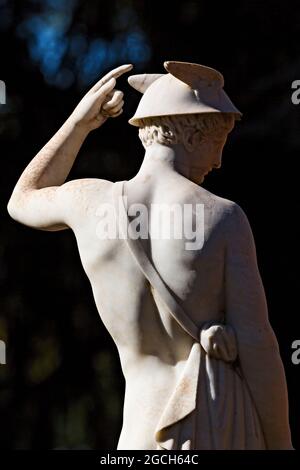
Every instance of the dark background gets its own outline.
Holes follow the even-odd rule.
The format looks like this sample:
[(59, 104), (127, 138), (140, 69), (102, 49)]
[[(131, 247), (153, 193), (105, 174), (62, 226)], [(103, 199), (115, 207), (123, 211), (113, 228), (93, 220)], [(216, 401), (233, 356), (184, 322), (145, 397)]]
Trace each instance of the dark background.
[[(7, 85), (7, 105), (0, 105), (1, 172), (0, 321), (0, 338), (7, 342), (7, 365), (0, 365), (0, 447), (8, 449), (38, 449), (69, 448), (116, 449), (122, 418), (123, 379), (116, 347), (102, 324), (95, 307), (89, 283), (81, 266), (74, 237), (70, 231), (51, 233), (35, 231), (15, 223), (7, 215), (6, 204), (19, 175), (29, 161), (63, 123), (83, 94), (97, 78), (114, 66), (130, 62), (135, 63), (135, 72), (163, 72), (163, 60), (181, 60), (201, 63), (219, 69), (225, 75), (225, 89), (236, 105), (245, 114), (236, 127), (225, 149), (222, 169), (207, 177), (204, 186), (216, 194), (234, 200), (242, 206), (250, 219), (257, 245), (259, 264), (268, 299), (271, 322), (278, 338), (287, 376), (290, 401), (290, 415), (295, 448), (300, 445), (300, 424), (298, 392), (300, 368), (291, 363), (291, 343), (300, 336), (298, 299), (299, 295), (298, 202), (296, 198), (298, 184), (297, 165), (300, 147), (299, 119), (300, 107), (291, 103), (291, 82), (300, 78), (300, 3), (271, 0), (261, 1), (218, 2), (213, 0), (161, 1), (124, 0), (116, 1), (50, 0), (14, 1), (0, 0), (0, 77)], [(69, 177), (98, 177), (114, 180), (131, 178), (138, 169), (144, 155), (135, 129), (126, 123), (134, 112), (139, 96), (122, 78), (119, 84), (127, 97), (124, 114), (88, 137)]]

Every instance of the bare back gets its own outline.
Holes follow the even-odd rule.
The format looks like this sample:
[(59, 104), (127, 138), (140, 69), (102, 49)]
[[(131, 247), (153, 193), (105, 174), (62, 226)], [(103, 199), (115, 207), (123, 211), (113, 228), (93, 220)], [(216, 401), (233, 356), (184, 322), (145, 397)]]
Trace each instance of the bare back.
[[(192, 339), (181, 327), (167, 310), (158, 295), (152, 288), (130, 253), (124, 239), (104, 240), (97, 236), (97, 225), (100, 219), (96, 212), (102, 204), (113, 205), (113, 183), (106, 182), (103, 188), (103, 182), (95, 183), (93, 189), (85, 199), (84, 215), (74, 229), (83, 266), (91, 283), (97, 307), (102, 320), (117, 345), (126, 382), (126, 392), (124, 408), (124, 428), (135, 426), (133, 419), (141, 419), (137, 407), (140, 400), (141, 410), (145, 408), (145, 392), (149, 395), (147, 401), (152, 418), (148, 421), (153, 423), (153, 413), (157, 413), (157, 418), (165, 405), (171, 389), (170, 385), (176, 380), (190, 351)], [(180, 176), (175, 175), (168, 180), (149, 182), (143, 185), (128, 181), (124, 186), (129, 208), (135, 203), (144, 204), (148, 209), (151, 220), (151, 206), (159, 201), (169, 205), (204, 204), (205, 240), (201, 250), (186, 250), (186, 239), (146, 239), (141, 241), (148, 256), (172, 293), (196, 325), (200, 325), (204, 322), (222, 319), (224, 312), (224, 242), (222, 234), (222, 222), (229, 202), (215, 196)], [(155, 442), (144, 442), (143, 432), (139, 432), (139, 437), (143, 443), (141, 448), (155, 448)], [(155, 366), (156, 378), (148, 373), (148, 363)], [(148, 439), (151, 434), (145, 422), (145, 435)], [(138, 442), (133, 438), (133, 448), (139, 448)], [(124, 432), (128, 449), (128, 436), (133, 433)], [(157, 379), (157, 387), (153, 387), (153, 382)]]

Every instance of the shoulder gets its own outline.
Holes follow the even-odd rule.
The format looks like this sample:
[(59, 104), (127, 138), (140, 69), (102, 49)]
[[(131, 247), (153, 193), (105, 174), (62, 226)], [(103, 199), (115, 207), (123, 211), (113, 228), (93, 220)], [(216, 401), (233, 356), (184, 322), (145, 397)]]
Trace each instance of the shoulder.
[(93, 201), (95, 197), (98, 201), (106, 197), (113, 184), (111, 181), (101, 179), (93, 178), (86, 178), (84, 179), (72, 180), (65, 183), (59, 187), (59, 193), (61, 198), (66, 202), (72, 203), (72, 205), (78, 205), (85, 204), (89, 201)]
[(255, 259), (256, 253), (255, 242), (250, 224), (247, 216), (243, 208), (237, 203), (204, 190), (209, 197), (208, 198), (211, 202), (211, 207), (213, 207), (214, 219), (214, 223), (220, 233), (225, 246), (229, 253), (231, 253), (238, 257), (237, 260), (241, 256), (248, 259)]
[(227, 221), (232, 223), (240, 219), (247, 218), (245, 213), (239, 204), (231, 200), (219, 196), (201, 187), (202, 198), (203, 202), (213, 208), (214, 212), (218, 214), (220, 218), (223, 222)]
[(206, 192), (209, 196), (213, 209), (215, 222), (222, 227), (222, 231), (225, 238), (232, 243), (236, 241), (244, 241), (247, 243), (252, 243), (252, 230), (247, 216), (243, 208), (237, 203), (233, 201), (216, 195), (207, 191)]
[(228, 201), (226, 205), (226, 210), (224, 213), (224, 234), (227, 246), (232, 248), (235, 251), (239, 251), (245, 254), (255, 253), (255, 243), (251, 227), (247, 216), (245, 212), (240, 205), (232, 201)]
[(60, 187), (62, 191), (66, 192), (79, 193), (83, 191), (98, 191), (100, 190), (104, 191), (113, 185), (111, 181), (95, 178), (83, 178), (69, 181), (65, 183)]
[(64, 219), (67, 225), (75, 231), (80, 227), (82, 228), (87, 223), (92, 220), (100, 205), (110, 202), (113, 184), (111, 181), (94, 178), (88, 178), (86, 179), (73, 180), (67, 182), (58, 188), (58, 200), (63, 212)]

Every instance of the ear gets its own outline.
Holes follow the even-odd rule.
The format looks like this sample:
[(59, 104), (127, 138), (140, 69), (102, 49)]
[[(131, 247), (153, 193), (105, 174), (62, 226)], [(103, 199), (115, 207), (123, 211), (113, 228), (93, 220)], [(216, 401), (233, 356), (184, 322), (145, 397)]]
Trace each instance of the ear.
[(144, 93), (151, 84), (159, 78), (165, 75), (166, 74), (141, 74), (137, 75), (133, 75), (129, 77), (128, 76), (128, 81), (131, 86), (142, 93)]
[(196, 146), (197, 135), (197, 131), (193, 131), (189, 130), (188, 131), (184, 136), (183, 144), (188, 153), (193, 152)]
[(207, 143), (208, 139), (202, 135), (201, 131), (199, 130), (195, 130), (191, 132), (187, 132), (184, 139), (184, 145), (186, 149), (188, 152), (192, 152), (198, 147), (203, 144)]

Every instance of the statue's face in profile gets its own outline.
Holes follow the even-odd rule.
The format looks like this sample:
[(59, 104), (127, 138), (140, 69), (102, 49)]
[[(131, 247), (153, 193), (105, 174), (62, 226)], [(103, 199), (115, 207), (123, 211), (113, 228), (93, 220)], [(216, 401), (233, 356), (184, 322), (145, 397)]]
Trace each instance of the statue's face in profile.
[(208, 173), (214, 169), (221, 167), (222, 159), (222, 154), (227, 138), (228, 134), (228, 130), (223, 130), (208, 136), (203, 140), (200, 143), (192, 153), (191, 158), (193, 170), (193, 178), (198, 184), (203, 182), (205, 177)]

